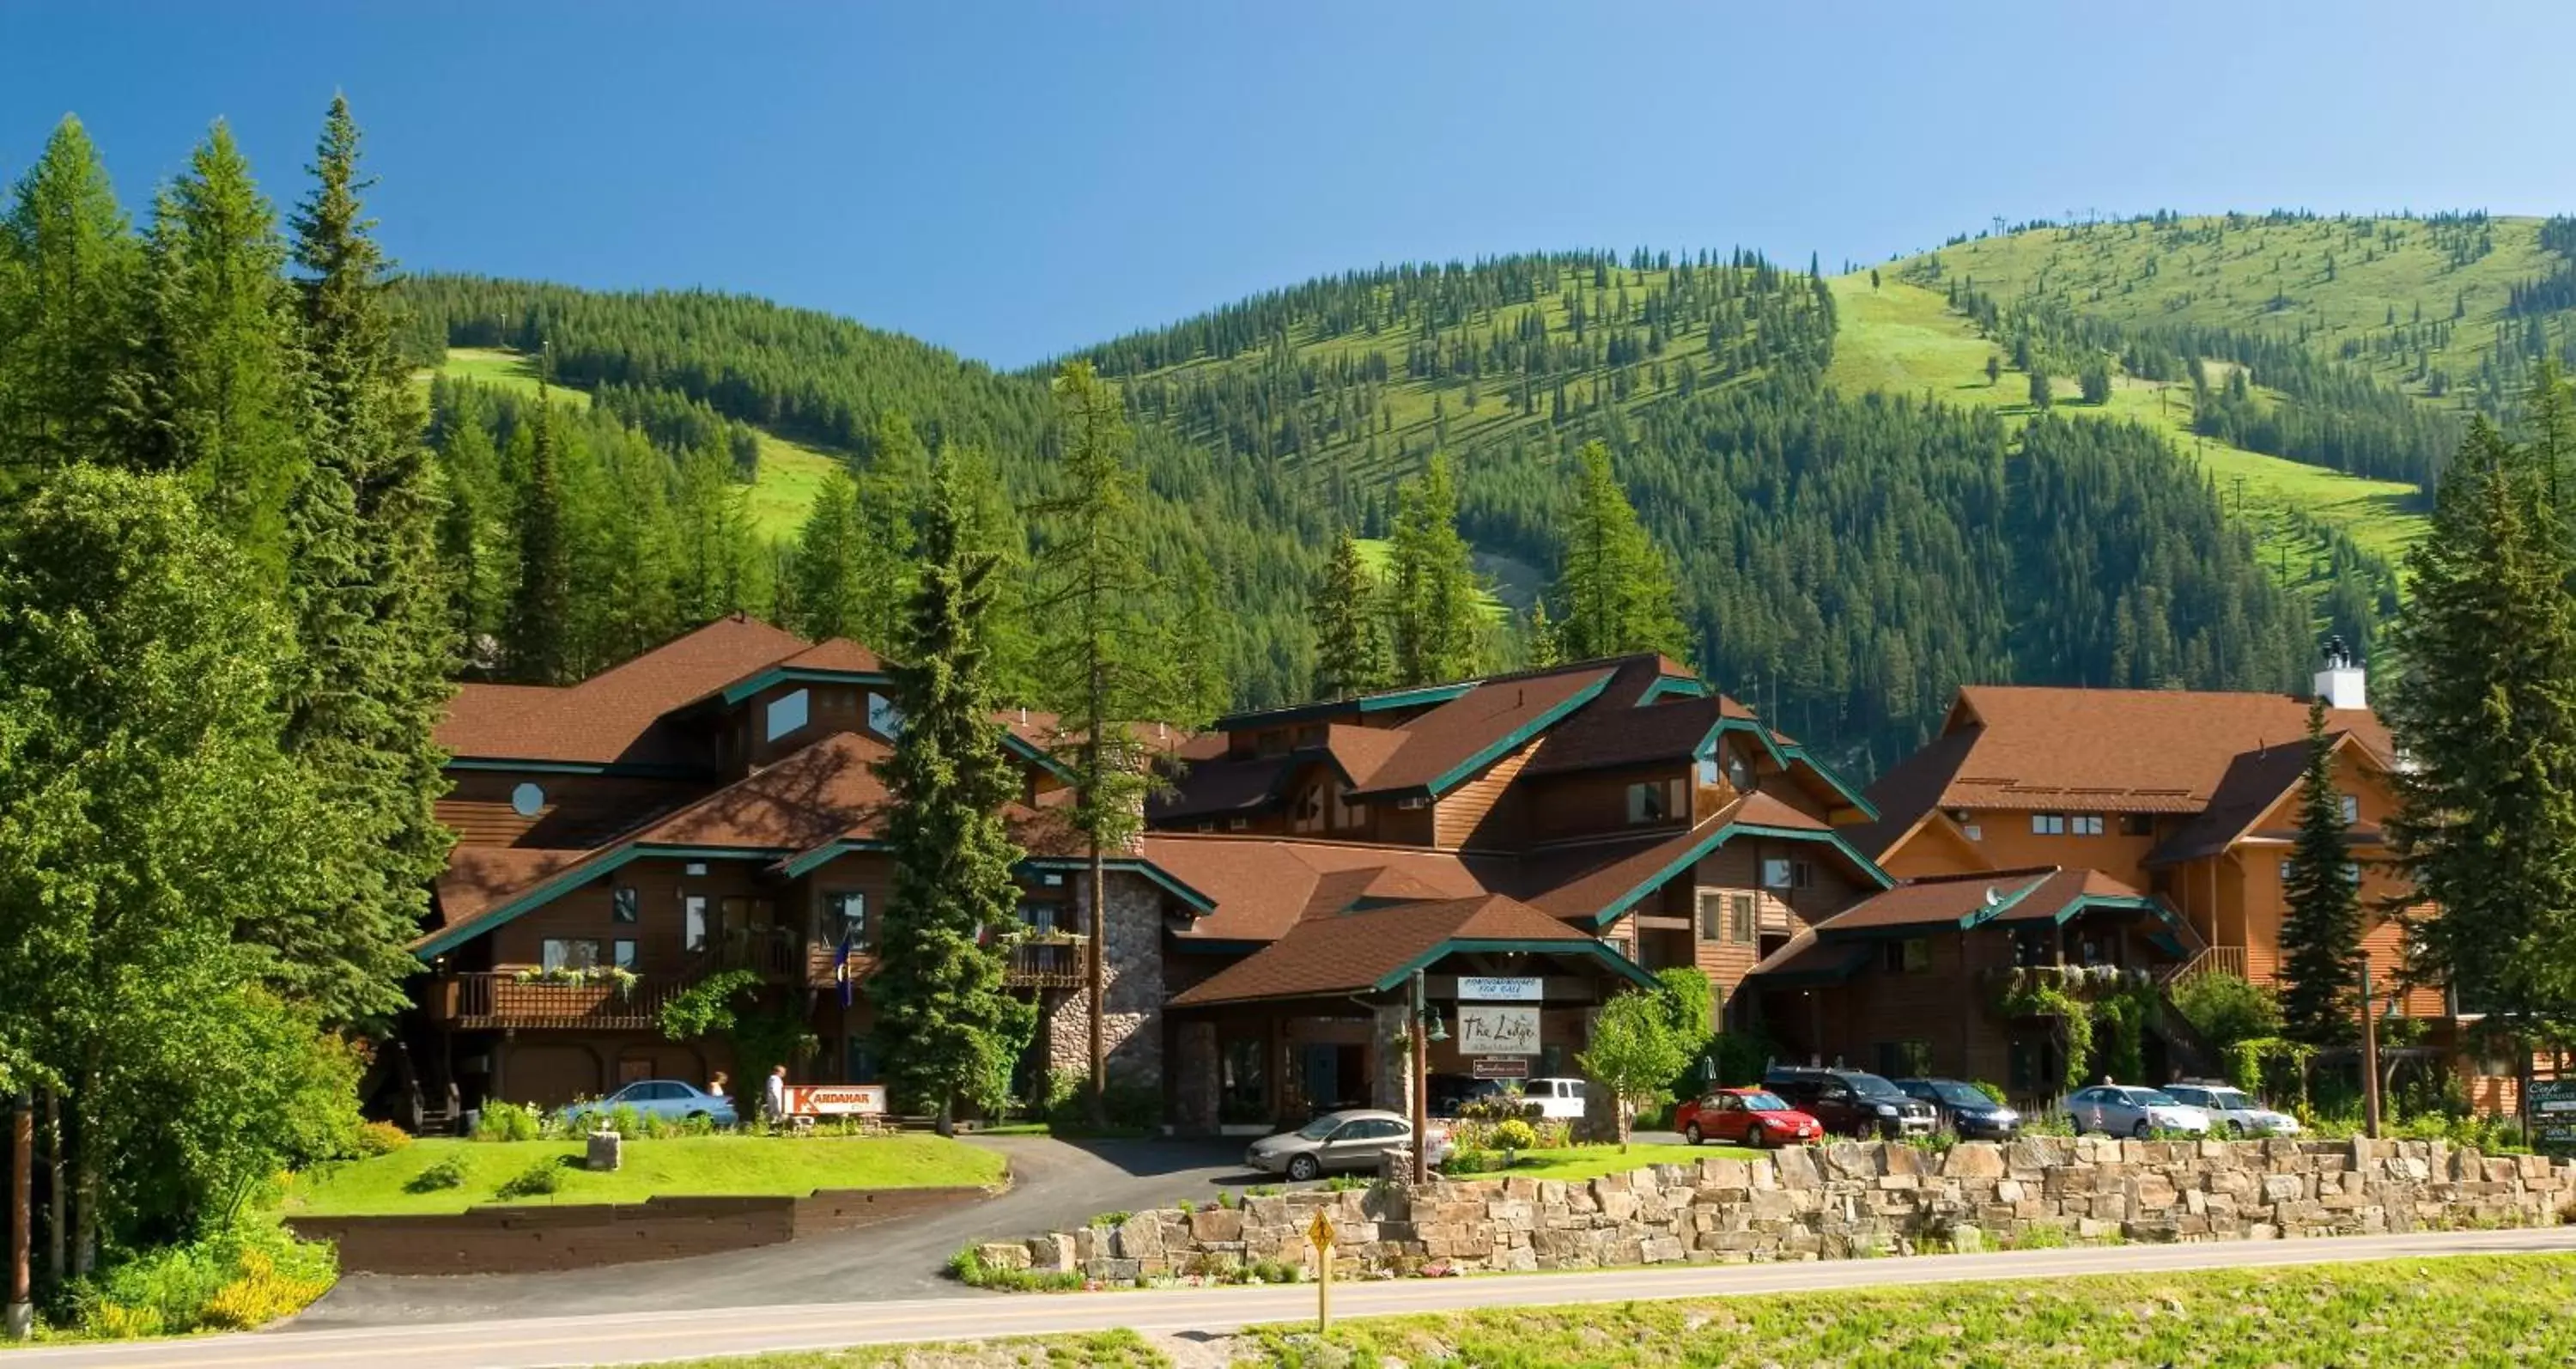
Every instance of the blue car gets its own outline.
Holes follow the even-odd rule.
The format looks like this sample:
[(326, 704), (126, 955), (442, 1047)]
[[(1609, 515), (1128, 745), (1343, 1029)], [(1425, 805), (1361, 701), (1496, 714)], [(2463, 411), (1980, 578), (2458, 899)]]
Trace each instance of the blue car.
[(631, 1108), (636, 1114), (670, 1122), (704, 1119), (718, 1126), (734, 1126), (740, 1121), (732, 1101), (678, 1080), (641, 1080), (629, 1083), (604, 1099), (574, 1104), (563, 1111), (567, 1121), (608, 1120), (620, 1108)]

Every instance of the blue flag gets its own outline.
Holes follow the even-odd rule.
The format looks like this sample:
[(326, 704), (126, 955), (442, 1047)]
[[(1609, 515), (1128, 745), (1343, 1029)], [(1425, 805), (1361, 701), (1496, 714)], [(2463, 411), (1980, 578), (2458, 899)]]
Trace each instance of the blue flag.
[(834, 975), (839, 986), (841, 1005), (845, 1008), (852, 1006), (854, 1000), (855, 982), (850, 961), (854, 950), (854, 937), (845, 934), (839, 945), (836, 958)]

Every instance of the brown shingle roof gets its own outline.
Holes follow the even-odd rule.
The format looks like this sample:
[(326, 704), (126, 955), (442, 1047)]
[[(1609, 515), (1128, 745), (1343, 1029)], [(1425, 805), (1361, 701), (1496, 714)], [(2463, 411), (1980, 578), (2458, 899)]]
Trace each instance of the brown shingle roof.
[(577, 684), (561, 688), (474, 684), (460, 686), (435, 734), (436, 743), (454, 756), (584, 763), (693, 764), (701, 760), (692, 737), (662, 720), (666, 714), (741, 678), (809, 650), (804, 639), (753, 618), (723, 618)]
[(434, 883), (437, 928), (441, 929), (472, 920), (520, 892), (592, 855), (588, 851), (511, 847), (459, 846), (451, 852), (447, 869)]
[(1751, 793), (1692, 827), (1613, 842), (1591, 843), (1538, 854), (1522, 862), (1510, 885), (1535, 906), (1558, 917), (1588, 921), (1619, 903), (1729, 825), (1742, 824), (1829, 833), (1834, 829), (1765, 793)]
[(2053, 918), (2082, 898), (2144, 899), (2141, 891), (2100, 871), (2087, 868), (2048, 868), (1979, 872), (1917, 880), (1871, 896), (1814, 926), (1816, 936), (1828, 942), (1853, 932), (1900, 927), (1962, 927), (1985, 922), (2005, 922)]
[(1596, 667), (1490, 680), (1410, 721), (1401, 730), (1406, 741), (1377, 768), (1361, 793), (1382, 795), (1430, 788), (1451, 777), (1476, 758), (1503, 747), (1514, 735), (1542, 724), (1551, 715), (1578, 704), (1610, 680), (1610, 669)]
[(1590, 950), (1595, 941), (1554, 918), (1505, 896), (1490, 894), (1436, 902), (1412, 902), (1375, 910), (1310, 916), (1275, 943), (1174, 996), (1173, 1007), (1358, 993), (1374, 989), (1450, 941), (1493, 941), (1563, 943), (1571, 950)]
[(1490, 891), (1477, 863), (1453, 853), (1365, 844), (1203, 834), (1147, 833), (1140, 844), (1143, 857), (1213, 900), (1217, 910), (1176, 936), (1185, 941), (1239, 942), (1276, 940), (1311, 913), (1339, 913), (1381, 886), (1399, 896), (1469, 897)]

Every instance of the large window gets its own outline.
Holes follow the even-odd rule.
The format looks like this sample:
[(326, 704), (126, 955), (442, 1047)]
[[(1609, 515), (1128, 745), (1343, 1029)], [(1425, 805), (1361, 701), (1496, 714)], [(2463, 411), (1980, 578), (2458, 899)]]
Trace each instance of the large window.
[(708, 898), (699, 894), (684, 897), (684, 947), (691, 952), (707, 949), (710, 934)]
[(866, 896), (862, 891), (828, 891), (823, 896), (824, 920), (824, 934), (834, 949), (845, 943), (856, 949), (870, 945)]
[(2031, 818), (2031, 832), (2040, 835), (2063, 835), (2066, 830), (2066, 818), (2064, 814), (2052, 813), (2032, 813)]
[(2099, 814), (2074, 814), (2069, 819), (2069, 831), (2075, 835), (2100, 836), (2104, 831), (2104, 817)]
[(590, 969), (609, 963), (605, 944), (598, 939), (576, 938), (546, 938), (541, 943), (541, 965), (545, 970)]
[(1666, 781), (1648, 781), (1631, 783), (1626, 790), (1626, 820), (1632, 824), (1662, 823), (1687, 810), (1682, 793), (1682, 781), (1674, 779)]
[(808, 691), (799, 688), (769, 703), (765, 717), (765, 739), (774, 742), (805, 727), (809, 719), (810, 699)]

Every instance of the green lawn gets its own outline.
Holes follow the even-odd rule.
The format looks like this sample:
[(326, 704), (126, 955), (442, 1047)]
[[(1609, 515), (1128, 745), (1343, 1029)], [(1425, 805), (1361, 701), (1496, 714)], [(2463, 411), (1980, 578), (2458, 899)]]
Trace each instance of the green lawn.
[[(2294, 588), (2313, 587), (2319, 541), (2296, 524), (2300, 515), (2341, 531), (2364, 549), (2394, 564), (2426, 530), (2426, 516), (2407, 507), (2415, 492), (2411, 485), (2361, 477), (2205, 440), (2190, 432), (2190, 387), (2118, 378), (2107, 404), (2059, 403), (2060, 414), (2133, 420), (2165, 434), (2174, 448), (2201, 463), (2232, 516), (2248, 525), (2275, 576)], [(1874, 389), (1960, 406), (1992, 409), (2016, 426), (2031, 415), (2025, 374), (2008, 368), (1990, 385), (1982, 368), (1995, 349), (1936, 290), (1899, 282), (1889, 270), (1874, 290), (1865, 271), (1833, 279), (1839, 332), (1829, 379), (1848, 395)], [(2067, 376), (2056, 387), (2071, 399), (2074, 381)]]
[[(1476, 571), (1484, 582), (1477, 595), (1479, 609), (1489, 618), (1498, 620), (1507, 616), (1514, 606), (1525, 606), (1534, 600), (1544, 587), (1545, 576), (1533, 566), (1507, 557), (1483, 553), (1472, 553)], [(1392, 543), (1383, 539), (1354, 538), (1363, 565), (1382, 586), (1390, 582)]]
[(1512, 1169), (1459, 1177), (1470, 1179), (1510, 1177), (1566, 1180), (1585, 1179), (1662, 1164), (1692, 1164), (1707, 1158), (1748, 1158), (1759, 1152), (1732, 1146), (1636, 1143), (1623, 1152), (1615, 1145), (1595, 1145), (1521, 1152)]
[[(802, 1138), (719, 1136), (629, 1140), (620, 1170), (601, 1174), (566, 1167), (556, 1193), (516, 1199), (499, 1199), (496, 1189), (544, 1159), (579, 1156), (581, 1143), (564, 1141), (500, 1142), (424, 1139), (391, 1154), (338, 1164), (291, 1180), (282, 1211), (291, 1216), (455, 1213), (476, 1205), (499, 1203), (567, 1204), (639, 1201), (652, 1196), (800, 1196), (814, 1190), (989, 1185), (1002, 1181), (1004, 1161), (993, 1152), (931, 1135), (899, 1135), (886, 1137)], [(449, 1155), (462, 1157), (467, 1172), (462, 1186), (416, 1193), (406, 1188), (422, 1171)]]
[[(526, 354), (502, 349), (455, 347), (448, 350), (446, 363), (439, 369), (445, 374), (517, 391), (533, 397), (539, 387), (532, 357)], [(587, 408), (592, 401), (588, 391), (557, 385), (548, 390), (551, 397), (579, 408)]]
[(2576, 1317), (2566, 1316), (2566, 1290), (2576, 1278), (2576, 1256), (2515, 1256), (2392, 1261), (2315, 1267), (1964, 1283), (1861, 1291), (1543, 1307), (1345, 1321), (1321, 1337), (1307, 1324), (1260, 1328), (1235, 1336), (1175, 1341), (1121, 1332), (947, 1346), (788, 1353), (704, 1363), (701, 1369), (808, 1369), (930, 1365), (951, 1369), (1161, 1369), (1174, 1365), (1280, 1366), (1436, 1365), (1478, 1369), (1601, 1369), (1792, 1365), (1847, 1369), (1929, 1366), (2150, 1366), (2324, 1369), (2351, 1366), (2496, 1366), (2576, 1363)]

